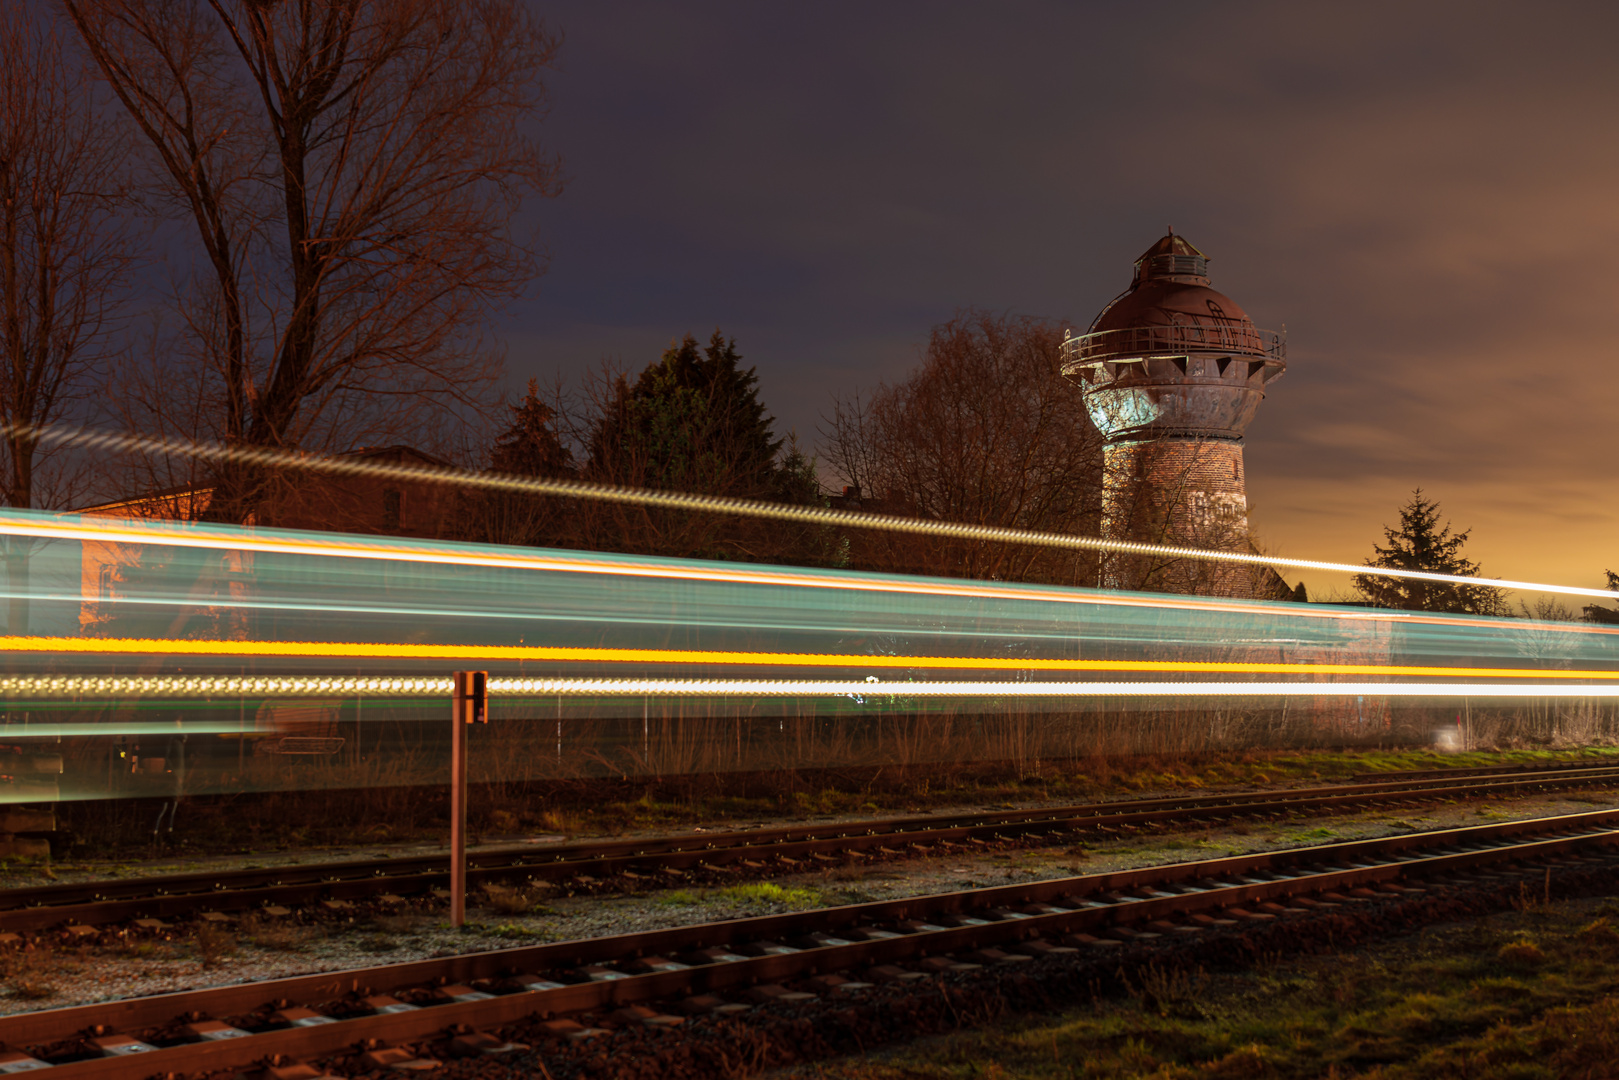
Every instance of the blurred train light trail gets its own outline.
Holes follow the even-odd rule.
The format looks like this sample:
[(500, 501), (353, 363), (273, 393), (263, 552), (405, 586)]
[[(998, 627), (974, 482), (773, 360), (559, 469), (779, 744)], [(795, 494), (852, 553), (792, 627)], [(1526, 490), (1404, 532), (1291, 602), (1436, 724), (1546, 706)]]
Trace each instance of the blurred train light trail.
[[(62, 761), (61, 800), (442, 784), (447, 757), (446, 708), (453, 669), (489, 671), (492, 723), (467, 743), (473, 776), (519, 785), (568, 778), (649, 776), (1033, 759), (1071, 761), (1166, 744), (1208, 750), (1333, 740), (1355, 745), (1468, 725), (1478, 714), (1598, 717), (1619, 694), (1619, 626), (1522, 620), (537, 549), (456, 542), (0, 510), (0, 535), (23, 541), (28, 570), (2, 592), (28, 619), (28, 632), (0, 633), (0, 747)], [(37, 785), (0, 780), (0, 803), (37, 800)], [(833, 516), (821, 523), (870, 528), (866, 515)], [(953, 526), (910, 522), (918, 531), (966, 537)], [(1533, 587), (1609, 599), (1607, 591)], [(1084, 549), (1089, 538), (1051, 538)]]
[[(1363, 565), (1238, 552), (1119, 541), (1057, 533), (975, 525), (685, 493), (626, 488), (581, 481), (545, 479), (324, 457), (269, 448), (233, 447), (173, 438), (102, 432), (61, 425), (38, 426), (6, 424), (0, 430), (5, 436), (28, 436), (46, 444), (81, 447), (100, 451), (148, 453), (213, 462), (226, 462), (339, 475), (358, 476), (452, 486), (814, 524), (1093, 551), (1360, 574), (1368, 569)], [(1484, 579), (1420, 571), (1378, 568), (1378, 576), (1598, 598), (1613, 598), (1607, 590), (1510, 580)]]
[[(1098, 590), (730, 564), (546, 550), (504, 549), (489, 545), (449, 545), (438, 542), (225, 527), (173, 521), (115, 521), (0, 509), (0, 535), (114, 545), (158, 545), (180, 548), (384, 562), (698, 582), (991, 600), (1034, 601), (1206, 613), (1277, 614), (1285, 607), (1276, 603), (1162, 594), (1134, 594)], [(1285, 605), (1288, 618), (1359, 622), (1497, 626), (1504, 620), (1328, 605)], [(1613, 599), (1609, 591), (1491, 580), (1490, 585)], [(1619, 635), (1619, 626), (1570, 623), (1541, 624), (1545, 632)], [(307, 597), (302, 610), (344, 612), (354, 605), (324, 604), (319, 596)], [(149, 604), (162, 599), (145, 597), (130, 602)]]

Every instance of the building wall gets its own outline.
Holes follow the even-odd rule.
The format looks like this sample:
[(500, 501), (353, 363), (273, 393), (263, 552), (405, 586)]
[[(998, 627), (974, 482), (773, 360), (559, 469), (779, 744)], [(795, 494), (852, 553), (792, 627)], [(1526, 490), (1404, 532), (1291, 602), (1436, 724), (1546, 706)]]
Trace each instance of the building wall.
[[(1110, 539), (1190, 547), (1241, 550), (1249, 549), (1243, 446), (1235, 440), (1166, 438), (1152, 441), (1127, 441), (1109, 444), (1104, 451), (1103, 535)], [(1143, 556), (1109, 556), (1104, 566), (1104, 587), (1169, 591), (1203, 595), (1254, 596), (1257, 589), (1256, 571), (1241, 566)]]
[[(451, 485), (414, 482), (377, 477), (306, 474), (271, 500), (264, 510), (260, 524), (273, 527), (440, 539), (455, 535), (458, 489)], [(353, 455), (364, 463), (412, 466), (443, 464), (403, 446)]]
[[(458, 492), (454, 486), (367, 476), (335, 476), (316, 473), (289, 473), (292, 483), (266, 500), (252, 526), (427, 538), (454, 537), (458, 524)], [(140, 560), (140, 545), (90, 541), (81, 543), (80, 568), (81, 600), (79, 618), (81, 630), (91, 633), (109, 612), (104, 605), (118, 596), (122, 577)], [(169, 492), (82, 509), (84, 516), (123, 519), (196, 521), (206, 513), (213, 491), (205, 487)], [(439, 460), (404, 446), (353, 453), (344, 457), (383, 465), (440, 466)], [(223, 552), (219, 580), (233, 595), (247, 588), (252, 574), (252, 555), (238, 552)]]
[[(108, 612), (102, 605), (112, 600), (119, 592), (122, 569), (134, 565), (139, 561), (141, 545), (86, 540), (80, 542), (81, 600), (79, 618), (81, 632), (92, 633)], [(95, 506), (79, 511), (83, 516), (130, 520), (195, 520), (206, 508), (212, 488), (201, 488)]]

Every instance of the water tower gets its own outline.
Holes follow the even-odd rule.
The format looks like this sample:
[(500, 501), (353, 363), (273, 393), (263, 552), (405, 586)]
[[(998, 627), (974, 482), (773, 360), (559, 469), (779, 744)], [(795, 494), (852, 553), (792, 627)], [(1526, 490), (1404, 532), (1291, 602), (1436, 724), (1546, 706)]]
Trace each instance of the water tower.
[[(1204, 548), (1249, 549), (1242, 435), (1264, 397), (1266, 386), (1285, 371), (1284, 336), (1258, 328), (1234, 301), (1211, 288), (1206, 255), (1172, 230), (1136, 260), (1131, 285), (1096, 316), (1087, 332), (1064, 342), (1062, 373), (1080, 383), (1090, 416), (1105, 437), (1103, 531), (1106, 537)], [(1233, 596), (1254, 594), (1254, 572), (1228, 564), (1108, 557), (1103, 574), (1104, 586)]]

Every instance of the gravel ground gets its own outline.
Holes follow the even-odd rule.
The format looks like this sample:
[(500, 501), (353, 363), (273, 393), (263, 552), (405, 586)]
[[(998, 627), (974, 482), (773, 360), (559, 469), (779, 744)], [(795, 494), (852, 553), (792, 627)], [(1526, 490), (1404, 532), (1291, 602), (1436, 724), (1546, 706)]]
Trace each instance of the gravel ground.
[[(0, 1014), (18, 1012), (545, 942), (634, 932), (820, 906), (886, 899), (1451, 827), (1619, 807), (1619, 791), (1591, 791), (1578, 794), (1483, 800), (1270, 823), (1187, 829), (1088, 843), (1082, 848), (1027, 849), (1006, 853), (905, 860), (877, 866), (849, 866), (753, 884), (661, 891), (619, 896), (537, 898), (540, 906), (533, 914), (506, 914), (473, 906), (464, 932), (448, 928), (440, 908), (358, 917), (348, 923), (278, 924), (250, 922), (198, 933), (193, 926), (179, 925), (170, 936), (134, 936), (112, 931), (93, 941), (71, 945), (46, 935), (0, 957)], [(272, 866), (271, 858), (260, 855), (226, 859), (122, 864), (124, 874), (170, 872), (255, 863)], [(282, 864), (402, 853), (371, 848), (276, 857)], [(94, 875), (93, 863), (79, 869), (57, 868), (59, 879)], [(7, 885), (31, 883), (14, 872)]]

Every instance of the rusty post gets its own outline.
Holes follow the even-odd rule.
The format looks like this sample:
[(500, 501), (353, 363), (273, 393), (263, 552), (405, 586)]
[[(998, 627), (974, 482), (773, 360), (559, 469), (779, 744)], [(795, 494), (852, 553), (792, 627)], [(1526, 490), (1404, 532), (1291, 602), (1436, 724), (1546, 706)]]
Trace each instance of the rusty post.
[(465, 922), (466, 875), (467, 769), (467, 725), (487, 722), (487, 672), (454, 672), (454, 689), (452, 705), (452, 724), (450, 798), (451, 828), (451, 858), (450, 919), (452, 926), (460, 928)]

